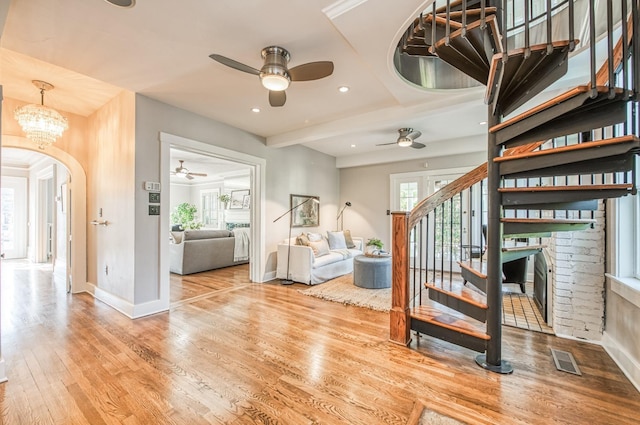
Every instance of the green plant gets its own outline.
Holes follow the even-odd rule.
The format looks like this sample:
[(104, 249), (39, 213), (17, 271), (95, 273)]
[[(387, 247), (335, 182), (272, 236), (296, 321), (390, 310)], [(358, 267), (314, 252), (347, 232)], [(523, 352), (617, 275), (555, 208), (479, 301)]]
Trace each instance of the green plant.
[(182, 229), (199, 229), (204, 225), (196, 220), (197, 209), (195, 205), (185, 202), (176, 206), (174, 210), (171, 214), (171, 218), (172, 224), (177, 224), (181, 225)]
[(381, 250), (383, 248), (383, 244), (381, 240), (377, 238), (371, 238), (367, 240), (366, 246), (374, 246), (379, 250)]
[(219, 201), (225, 204), (229, 203), (231, 199), (229, 194), (223, 194), (219, 196)]

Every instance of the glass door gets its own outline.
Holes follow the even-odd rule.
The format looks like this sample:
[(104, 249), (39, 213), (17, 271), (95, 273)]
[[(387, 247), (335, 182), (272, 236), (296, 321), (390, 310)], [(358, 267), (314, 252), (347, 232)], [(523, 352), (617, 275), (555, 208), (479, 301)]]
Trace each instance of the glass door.
[(1, 221), (0, 225), (1, 239), (1, 253), (3, 257), (7, 259), (26, 258), (27, 252), (27, 179), (23, 177), (17, 177), (3, 176), (0, 194), (0, 201)]

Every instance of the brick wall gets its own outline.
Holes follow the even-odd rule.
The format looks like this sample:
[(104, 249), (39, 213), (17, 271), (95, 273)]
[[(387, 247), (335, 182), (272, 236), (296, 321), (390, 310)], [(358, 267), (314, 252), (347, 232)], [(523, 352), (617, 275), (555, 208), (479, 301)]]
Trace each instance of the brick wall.
[[(604, 214), (604, 203), (600, 201), (599, 210), (594, 213), (596, 221), (594, 228), (581, 231), (567, 232), (558, 232), (546, 242), (552, 262), (553, 295), (553, 327), (556, 333), (561, 336), (567, 336), (600, 342), (604, 325), (605, 249)], [(590, 219), (590, 214), (582, 217)]]

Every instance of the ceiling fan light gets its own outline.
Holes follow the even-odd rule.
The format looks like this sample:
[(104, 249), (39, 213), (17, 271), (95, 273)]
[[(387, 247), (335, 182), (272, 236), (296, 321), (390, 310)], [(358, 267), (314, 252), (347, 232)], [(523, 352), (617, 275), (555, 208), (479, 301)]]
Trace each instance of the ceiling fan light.
[(408, 147), (412, 145), (413, 144), (413, 140), (407, 137), (400, 137), (397, 141), (398, 146), (403, 147)]
[(260, 77), (262, 85), (267, 89), (271, 91), (282, 91), (287, 89), (289, 85), (290, 81), (286, 75), (276, 74), (271, 74), (261, 73)]

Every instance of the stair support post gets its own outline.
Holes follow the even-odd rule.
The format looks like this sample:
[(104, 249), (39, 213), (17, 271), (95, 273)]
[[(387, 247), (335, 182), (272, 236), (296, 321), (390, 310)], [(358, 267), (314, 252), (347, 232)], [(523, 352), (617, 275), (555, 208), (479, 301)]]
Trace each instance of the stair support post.
[(392, 307), (390, 313), (390, 341), (407, 346), (410, 342), (410, 333), (411, 327), (409, 311), (409, 217), (409, 212), (392, 212), (392, 219)]
[[(485, 369), (496, 373), (507, 374), (514, 372), (511, 364), (501, 358), (502, 327), (502, 225), (500, 220), (502, 211), (501, 202), (501, 193), (498, 191), (501, 179), (499, 162), (494, 162), (494, 158), (499, 157), (502, 149), (496, 142), (496, 136), (489, 132), (488, 139), (488, 172), (487, 187), (488, 195), (487, 218), (487, 263), (486, 296), (488, 309), (487, 314), (487, 333), (490, 337), (487, 346), (486, 354), (476, 356), (476, 363)], [(488, 129), (500, 123), (500, 108), (489, 105)]]

